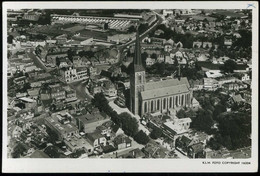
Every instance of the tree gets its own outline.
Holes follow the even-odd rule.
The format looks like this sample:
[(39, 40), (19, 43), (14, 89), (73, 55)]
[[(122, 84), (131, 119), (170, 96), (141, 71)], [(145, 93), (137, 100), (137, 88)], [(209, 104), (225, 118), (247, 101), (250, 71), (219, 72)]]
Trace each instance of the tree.
[(211, 139), (207, 142), (207, 146), (212, 149), (215, 150), (220, 150), (220, 149), (222, 145), (213, 137), (214, 138), (209, 138)]
[(156, 127), (155, 127), (150, 134), (150, 137), (153, 139), (157, 139), (161, 137), (162, 135), (162, 130), (160, 128)]
[(223, 72), (228, 73), (233, 73), (234, 71), (237, 67), (237, 63), (234, 61), (230, 59), (226, 61), (225, 61), (224, 65), (221, 67), (220, 68)]
[(156, 53), (152, 53), (151, 56), (151, 58), (156, 59), (157, 59), (157, 54)]
[(141, 54), (142, 64), (146, 69), (146, 60), (148, 57), (148, 56), (147, 52), (145, 52)]
[(145, 134), (147, 133), (145, 133), (141, 130), (134, 136), (134, 140), (140, 144), (146, 145), (149, 141), (150, 140), (148, 136)]
[(13, 42), (14, 37), (12, 35), (8, 35), (7, 40), (8, 44), (12, 44)]
[(217, 119), (218, 116), (222, 113), (226, 111), (225, 105), (224, 107), (222, 104), (219, 104), (215, 106), (213, 113), (213, 118), (214, 120)]
[(92, 100), (92, 104), (99, 109), (99, 111), (107, 113), (108, 115), (112, 112), (112, 108), (109, 106), (108, 101), (105, 97), (103, 93), (98, 93), (96, 94), (95, 94), (93, 99)]
[(182, 109), (180, 109), (177, 113), (176, 115), (179, 119), (186, 118), (186, 114), (184, 110)]
[(212, 118), (212, 114), (208, 111), (203, 109), (199, 109), (197, 114), (196, 118), (194, 118), (192, 122), (192, 126), (196, 129), (201, 131), (210, 132), (214, 122)]
[(131, 25), (128, 29), (128, 32), (131, 33), (136, 32), (136, 27), (132, 25), (132, 27)]
[(125, 133), (126, 135), (130, 136), (134, 136), (138, 131), (138, 123), (136, 119), (126, 112), (124, 112), (120, 114), (119, 117), (121, 124), (122, 129)]
[(139, 26), (138, 31), (139, 29), (139, 34), (141, 34), (147, 30), (149, 26), (148, 25), (147, 23), (141, 23)]
[(225, 114), (221, 114), (218, 119), (218, 126), (219, 132), (221, 136), (218, 140), (221, 144), (229, 149), (235, 149), (245, 147), (251, 145), (250, 135), (251, 133), (251, 114), (250, 114), (246, 112), (230, 112), (232, 113)]
[(15, 146), (12, 153), (12, 157), (15, 158), (20, 158), (20, 157), (26, 150), (24, 146), (20, 143), (17, 143), (19, 144)]

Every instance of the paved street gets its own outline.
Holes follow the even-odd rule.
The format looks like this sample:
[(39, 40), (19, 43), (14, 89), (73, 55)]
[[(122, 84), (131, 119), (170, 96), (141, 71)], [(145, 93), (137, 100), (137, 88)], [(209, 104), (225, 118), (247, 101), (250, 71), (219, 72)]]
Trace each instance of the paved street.
[(29, 52), (27, 53), (28, 55), (33, 61), (36, 66), (46, 71), (48, 70), (48, 69), (41, 60), (37, 57), (36, 56), (33, 52)]
[(81, 82), (76, 82), (68, 84), (75, 90), (76, 90), (76, 95), (78, 99), (83, 100), (88, 99), (86, 100), (92, 101), (90, 100), (94, 97), (93, 96), (92, 97), (86, 88), (87, 82), (88, 81), (79, 81)]

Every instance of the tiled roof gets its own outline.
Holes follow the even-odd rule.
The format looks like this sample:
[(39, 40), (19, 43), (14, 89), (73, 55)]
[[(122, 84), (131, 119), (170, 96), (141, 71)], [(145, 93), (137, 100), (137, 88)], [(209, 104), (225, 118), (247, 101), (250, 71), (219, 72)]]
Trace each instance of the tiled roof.
[(170, 79), (159, 81), (153, 82), (149, 82), (145, 84), (145, 90), (150, 90), (163, 88), (168, 87), (180, 85), (185, 85), (189, 88), (190, 86), (188, 81), (186, 77), (182, 77), (180, 80), (176, 79)]

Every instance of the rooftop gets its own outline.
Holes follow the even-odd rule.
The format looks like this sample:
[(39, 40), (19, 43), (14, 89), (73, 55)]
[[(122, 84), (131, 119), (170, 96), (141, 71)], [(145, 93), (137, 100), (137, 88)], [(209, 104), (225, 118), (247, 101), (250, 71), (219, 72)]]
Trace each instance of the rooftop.
[[(50, 124), (57, 130), (62, 134), (76, 131), (78, 130), (76, 126), (70, 122), (68, 123), (61, 123), (61, 118), (59, 118), (65, 114), (61, 114), (55, 113), (54, 115), (53, 113), (51, 117), (47, 117), (46, 120)], [(67, 112), (66, 115), (68, 114)], [(71, 117), (73, 118), (72, 115)]]
[(75, 117), (82, 121), (82, 123), (87, 124), (88, 124), (102, 120), (106, 119), (99, 113), (94, 114), (96, 115), (90, 114), (86, 114), (79, 116), (77, 116)]

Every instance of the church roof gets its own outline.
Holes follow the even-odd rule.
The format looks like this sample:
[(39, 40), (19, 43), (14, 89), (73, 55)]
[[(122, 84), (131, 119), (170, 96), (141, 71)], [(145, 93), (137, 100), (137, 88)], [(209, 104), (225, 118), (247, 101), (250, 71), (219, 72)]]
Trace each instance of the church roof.
[(190, 85), (186, 77), (184, 77), (179, 80), (180, 79), (171, 79), (154, 82), (150, 82), (145, 84), (145, 88), (143, 89), (146, 91), (141, 92), (141, 96), (143, 100), (152, 99), (156, 98), (163, 97), (176, 94), (185, 93), (189, 91)]
[(175, 86), (184, 84), (187, 85), (188, 88), (190, 88), (190, 85), (186, 77), (182, 77), (180, 80), (176, 79), (170, 79), (159, 81), (153, 82), (149, 82), (145, 84), (145, 90), (151, 90), (156, 89), (163, 88), (171, 86)]
[(154, 89), (149, 90), (141, 92), (141, 95), (143, 100), (152, 99), (156, 98), (163, 97), (176, 94), (184, 93), (189, 92), (189, 90), (186, 84), (182, 84), (180, 85), (175, 85), (167, 87), (160, 88)]

